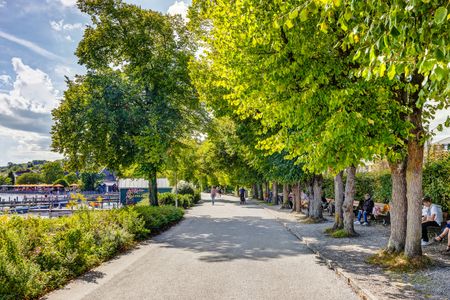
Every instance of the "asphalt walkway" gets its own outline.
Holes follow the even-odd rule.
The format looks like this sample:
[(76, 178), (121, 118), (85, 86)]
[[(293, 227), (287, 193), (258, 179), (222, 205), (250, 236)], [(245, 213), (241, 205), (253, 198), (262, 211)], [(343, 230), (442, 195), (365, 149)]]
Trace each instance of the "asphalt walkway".
[(53, 292), (44, 298), (53, 300), (84, 299), (311, 299), (343, 299), (347, 300), (358, 299), (349, 286), (331, 270), (302, 243), (279, 223), (272, 214), (260, 206), (255, 204), (240, 206), (235, 197), (225, 197), (217, 200), (216, 205), (212, 206), (210, 202), (204, 201), (186, 213), (186, 217), (181, 223), (134, 250), (107, 263), (69, 284), (63, 289)]

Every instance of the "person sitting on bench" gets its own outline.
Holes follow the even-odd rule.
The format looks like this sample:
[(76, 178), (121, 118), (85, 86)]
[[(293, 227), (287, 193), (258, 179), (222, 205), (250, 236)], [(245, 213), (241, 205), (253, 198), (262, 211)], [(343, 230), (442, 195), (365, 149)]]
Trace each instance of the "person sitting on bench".
[(443, 218), (442, 211), (438, 205), (432, 203), (431, 197), (425, 196), (422, 201), (424, 208), (422, 219), (422, 238), (421, 245), (426, 246), (430, 244), (428, 236), (428, 227), (441, 227), (441, 222), (442, 224)]
[(448, 243), (447, 248), (445, 252), (450, 252), (450, 220), (448, 220), (445, 228), (441, 234), (434, 239), (437, 242), (442, 242), (442, 241), (445, 237), (447, 234), (447, 241)]
[(361, 224), (361, 217), (365, 218), (364, 219), (364, 223), (363, 221), (362, 225), (369, 225), (367, 218), (367, 215), (372, 213), (374, 206), (374, 202), (371, 198), (371, 197), (368, 193), (364, 195), (365, 200), (362, 206), (362, 209), (358, 211), (357, 219), (358, 220), (353, 223), (357, 224)]

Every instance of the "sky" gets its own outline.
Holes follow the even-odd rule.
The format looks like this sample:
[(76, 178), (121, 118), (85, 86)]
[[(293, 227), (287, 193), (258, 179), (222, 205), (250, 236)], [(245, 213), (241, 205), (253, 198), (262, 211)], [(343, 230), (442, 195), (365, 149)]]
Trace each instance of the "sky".
[[(77, 44), (81, 40), (84, 28), (90, 19), (76, 8), (76, 0), (0, 0), (0, 156), (0, 167), (10, 162), (18, 163), (41, 159), (52, 160), (62, 158), (59, 154), (50, 151), (51, 138), (50, 129), (52, 124), (51, 110), (57, 107), (66, 87), (65, 76), (72, 78), (76, 74), (84, 74), (85, 68), (77, 64), (77, 58), (74, 54)], [(125, 0), (124, 2), (135, 4), (147, 9), (156, 10), (165, 13), (185, 15), (190, 0)]]
[[(72, 78), (76, 74), (83, 74), (85, 71), (83, 67), (77, 64), (77, 58), (74, 54), (77, 44), (81, 40), (84, 28), (90, 19), (76, 8), (76, 0), (0, 0), (0, 161), (0, 166), (5, 165), (9, 162), (19, 163), (42, 159), (52, 160), (62, 158), (59, 154), (50, 151), (51, 138), (49, 133), (52, 124), (51, 110), (57, 107), (65, 89), (65, 76)], [(126, 2), (138, 5), (143, 8), (155, 10), (165, 13), (186, 15), (189, 0), (124, 0)], [(450, 110), (438, 112), (436, 119), (431, 123), (430, 128), (434, 128), (450, 114)], [(441, 139), (450, 135), (450, 129), (446, 129), (444, 133), (438, 133), (435, 140)]]

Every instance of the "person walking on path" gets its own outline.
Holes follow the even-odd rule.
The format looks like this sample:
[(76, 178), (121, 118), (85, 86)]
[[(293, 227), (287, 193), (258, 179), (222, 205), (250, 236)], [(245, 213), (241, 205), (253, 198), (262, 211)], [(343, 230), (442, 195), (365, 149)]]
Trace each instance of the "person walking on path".
[(421, 245), (426, 246), (430, 244), (428, 236), (428, 227), (441, 227), (441, 222), (442, 224), (443, 218), (442, 209), (437, 205), (432, 203), (431, 197), (425, 195), (422, 202), (424, 206), (424, 215), (422, 218), (422, 240)]
[(214, 205), (216, 196), (217, 195), (217, 191), (215, 187), (213, 186), (211, 189), (211, 197), (212, 205)]
[(240, 204), (245, 204), (245, 191), (244, 187), (240, 187), (242, 188), (239, 191), (240, 200)]

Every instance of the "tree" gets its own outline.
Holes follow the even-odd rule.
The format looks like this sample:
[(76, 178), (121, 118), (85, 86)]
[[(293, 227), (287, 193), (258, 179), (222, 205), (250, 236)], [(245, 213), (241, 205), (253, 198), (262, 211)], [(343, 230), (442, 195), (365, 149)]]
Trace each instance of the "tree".
[[(420, 218), (421, 212), (422, 184), (423, 147), (426, 137), (425, 127), (428, 121), (433, 118), (436, 110), (450, 107), (449, 98), (450, 87), (448, 83), (450, 74), (449, 70), (450, 54), (448, 50), (450, 26), (447, 6), (441, 1), (397, 1), (391, 2), (371, 0), (362, 2), (346, 1), (328, 1), (328, 8), (334, 8), (336, 18), (327, 20), (340, 23), (342, 31), (346, 33), (346, 38), (342, 40), (343, 44), (358, 48), (353, 59), (362, 65), (359, 75), (370, 81), (387, 77), (393, 84), (393, 89), (396, 94), (391, 104), (402, 108), (403, 113), (399, 120), (406, 124), (400, 132), (398, 138), (404, 140), (404, 146), (393, 150), (398, 150), (391, 167), (393, 174), (393, 201), (398, 201), (398, 207), (394, 207), (394, 212), (402, 219), (397, 222), (402, 232), (404, 227), (401, 223), (406, 223), (406, 238), (404, 242), (405, 255), (410, 258), (420, 256), (422, 252), (420, 243), (421, 229)], [(390, 247), (398, 252), (403, 250), (403, 233), (398, 232), (395, 237), (391, 235), (390, 242), (398, 245)], [(445, 124), (450, 126), (450, 116)], [(407, 216), (403, 215), (407, 205)], [(396, 193), (406, 193), (406, 197), (400, 194)], [(400, 177), (394, 180), (394, 176)]]
[(97, 187), (103, 178), (103, 175), (95, 172), (91, 173), (86, 172), (82, 172), (80, 177), (81, 179), (81, 189), (84, 191), (94, 191)]
[(53, 184), (56, 185), (62, 185), (64, 187), (68, 187), (69, 185), (68, 181), (64, 178), (60, 178), (56, 180)]
[(46, 183), (51, 184), (57, 180), (58, 179), (63, 177), (64, 175), (64, 171), (60, 162), (56, 161), (54, 162), (48, 162), (43, 165), (41, 172), (42, 172), (42, 176), (45, 182)]
[(157, 198), (156, 175), (162, 168), (167, 157), (167, 152), (181, 137), (191, 134), (202, 113), (187, 72), (187, 64), (194, 52), (189, 36), (180, 17), (172, 17), (124, 3), (118, 0), (102, 1), (84, 1), (77, 2), (81, 11), (90, 15), (93, 25), (87, 28), (76, 52), (81, 64), (85, 65), (88, 70), (87, 75), (68, 82), (69, 88), (60, 107), (53, 112), (56, 122), (53, 128), (53, 147), (68, 157), (70, 166), (74, 169), (92, 169), (99, 166), (105, 166), (119, 173), (126, 169), (134, 169), (134, 175), (143, 176), (149, 179), (149, 193), (152, 206), (158, 204)]
[[(384, 152), (386, 144), (395, 143), (395, 138), (389, 134), (391, 129), (384, 120), (391, 117), (392, 111), (379, 109), (389, 101), (390, 90), (385, 88), (383, 81), (372, 83), (354, 76), (355, 63), (349, 55), (353, 49), (335, 47), (336, 42), (346, 35), (322, 26), (319, 32), (316, 27), (328, 12), (312, 1), (288, 2), (266, 2), (247, 0), (237, 6), (227, 2), (194, 1), (190, 14), (193, 26), (199, 28), (198, 33), (206, 45), (204, 66), (210, 76), (206, 86), (225, 94), (224, 98), (239, 117), (257, 120), (261, 123), (261, 131), (265, 133), (258, 143), (258, 147), (270, 154), (286, 152), (287, 158), (299, 163), (310, 173), (317, 174), (315, 185), (315, 196), (311, 212), (319, 218), (320, 212), (320, 174), (330, 170), (334, 173), (362, 164), (362, 160), (370, 160)], [(349, 219), (347, 231), (350, 235), (354, 233), (353, 222)], [(353, 204), (353, 198), (346, 198), (346, 202)], [(350, 192), (348, 197), (353, 197), (354, 193)], [(349, 212), (346, 217), (353, 218)], [(348, 176), (349, 181), (355, 176)], [(204, 85), (200, 84), (200, 92)], [(298, 7), (307, 8), (303, 11)]]
[(19, 176), (17, 179), (15, 184), (39, 184), (44, 182), (44, 178), (39, 174), (30, 172), (31, 173), (25, 173)]
[(72, 172), (70, 173), (66, 175), (65, 175), (64, 179), (70, 184), (74, 184), (78, 182), (78, 175), (77, 177), (76, 173)]

